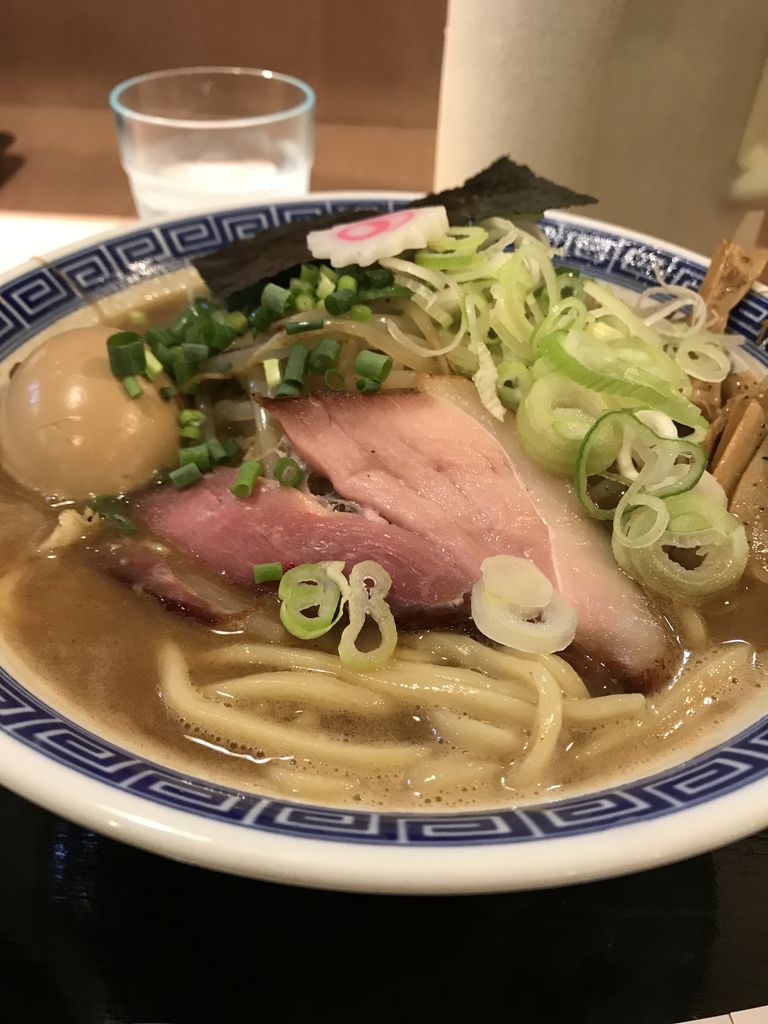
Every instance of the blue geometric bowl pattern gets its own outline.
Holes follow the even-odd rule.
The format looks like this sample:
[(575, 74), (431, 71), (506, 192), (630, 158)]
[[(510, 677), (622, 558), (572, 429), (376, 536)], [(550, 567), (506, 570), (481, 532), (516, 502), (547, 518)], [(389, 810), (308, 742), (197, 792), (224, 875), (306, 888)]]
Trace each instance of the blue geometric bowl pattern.
[[(768, 718), (756, 723), (730, 741), (678, 766), (642, 780), (588, 795), (526, 807), (480, 812), (428, 813), (383, 813), (318, 807), (246, 793), (200, 780), (138, 757), (102, 739), (43, 703), (0, 667), (0, 732), (91, 779), (164, 806), (219, 822), (290, 836), (381, 845), (446, 846), (515, 843), (607, 831), (625, 824), (651, 820), (713, 800), (768, 776)], [(403, 200), (318, 200), (238, 209), (189, 217), (159, 226), (142, 227), (43, 264), (0, 286), (0, 361), (34, 334), (93, 299), (184, 265), (189, 259), (310, 211), (320, 213), (360, 206), (395, 209)], [(552, 216), (541, 223), (551, 242), (562, 250), (562, 261), (615, 284), (637, 290), (654, 283), (659, 272), (667, 283), (699, 286), (706, 268), (698, 262), (598, 226), (581, 226)], [(745, 336), (752, 355), (768, 366), (768, 356), (760, 336), (768, 322), (768, 297), (751, 293), (734, 312), (729, 327)]]

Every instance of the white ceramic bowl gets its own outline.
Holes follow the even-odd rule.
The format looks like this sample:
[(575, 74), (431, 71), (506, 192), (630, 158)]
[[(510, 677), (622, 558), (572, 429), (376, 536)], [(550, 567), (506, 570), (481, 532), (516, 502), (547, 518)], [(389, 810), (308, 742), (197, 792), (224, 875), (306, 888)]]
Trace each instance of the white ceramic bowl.
[[(382, 813), (302, 805), (212, 784), (148, 761), (92, 732), (40, 697), (45, 686), (5, 645), (0, 652), (0, 782), (32, 800), (87, 827), (166, 856), (246, 876), (313, 886), (374, 892), (453, 893), (536, 888), (622, 874), (690, 856), (737, 839), (768, 824), (768, 717), (739, 725), (740, 731), (695, 757), (659, 773), (583, 796), (488, 812)], [(184, 266), (191, 258), (309, 210), (324, 212), (362, 203), (390, 209), (404, 202), (403, 194), (324, 194), (257, 207), (221, 210), (117, 232), (55, 252), (45, 262), (31, 261), (0, 278), (0, 360), (90, 301)], [(576, 216), (558, 215), (546, 218), (544, 228), (567, 262), (622, 288), (638, 290), (655, 281), (655, 270), (668, 282), (699, 286), (706, 262), (694, 254), (659, 241)], [(743, 300), (731, 320), (732, 327), (754, 342), (768, 314), (768, 289), (756, 289)], [(766, 365), (766, 354), (754, 343), (747, 346), (751, 358)]]

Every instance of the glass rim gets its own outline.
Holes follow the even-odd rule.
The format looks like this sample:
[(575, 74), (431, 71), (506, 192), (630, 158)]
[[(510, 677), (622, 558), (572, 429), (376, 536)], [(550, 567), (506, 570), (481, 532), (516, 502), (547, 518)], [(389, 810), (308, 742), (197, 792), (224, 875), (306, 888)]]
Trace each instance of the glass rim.
[[(166, 69), (143, 73), (120, 82), (109, 92), (109, 103), (115, 115), (128, 119), (161, 126), (187, 129), (192, 128), (217, 128), (228, 129), (267, 125), (293, 118), (312, 110), (316, 99), (314, 89), (297, 77), (267, 69), (220, 65), (201, 65), (195, 66)], [(126, 90), (142, 82), (185, 74), (191, 75), (217, 73), (257, 77), (268, 80), (275, 80), (295, 86), (305, 97), (296, 105), (274, 113), (232, 118), (209, 120), (189, 118), (178, 118), (142, 113), (125, 104), (121, 97)]]

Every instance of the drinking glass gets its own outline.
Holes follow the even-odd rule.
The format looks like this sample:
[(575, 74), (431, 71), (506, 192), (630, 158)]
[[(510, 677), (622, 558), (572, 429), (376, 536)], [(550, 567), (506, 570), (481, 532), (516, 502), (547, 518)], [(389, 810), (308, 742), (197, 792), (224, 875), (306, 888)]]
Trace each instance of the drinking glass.
[(307, 192), (313, 157), (315, 94), (309, 85), (294, 77), (267, 70), (235, 67), (194, 67), (150, 72), (120, 83), (110, 93), (110, 103), (115, 117), (122, 163), (128, 177), (137, 212), (144, 219), (271, 197), (300, 195)]

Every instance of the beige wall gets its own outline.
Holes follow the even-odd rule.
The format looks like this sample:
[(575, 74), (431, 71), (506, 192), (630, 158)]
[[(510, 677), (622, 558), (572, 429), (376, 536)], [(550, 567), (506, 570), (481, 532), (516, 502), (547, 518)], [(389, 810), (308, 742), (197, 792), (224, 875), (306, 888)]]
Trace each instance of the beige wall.
[(0, 189), (0, 208), (32, 209), (98, 213), (130, 213), (130, 200), (119, 165), (106, 96), (112, 85), (131, 75), (161, 67), (219, 63), (268, 67), (300, 76), (317, 89), (318, 142), (315, 187), (427, 188), (431, 180), (446, 0), (390, 0), (386, 3), (342, 0), (196, 0), (0, 0), (0, 37), (4, 42), (0, 73), (0, 127), (18, 136), (14, 151), (27, 157), (27, 165)]

